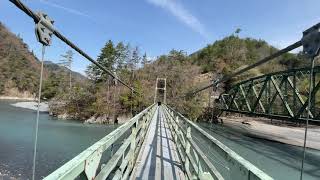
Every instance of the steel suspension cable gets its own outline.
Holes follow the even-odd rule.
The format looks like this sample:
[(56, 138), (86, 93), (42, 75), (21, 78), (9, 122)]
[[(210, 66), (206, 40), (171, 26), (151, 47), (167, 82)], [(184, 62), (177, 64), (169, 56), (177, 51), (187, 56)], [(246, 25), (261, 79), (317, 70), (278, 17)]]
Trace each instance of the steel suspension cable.
[(38, 103), (36, 119), (35, 126), (34, 144), (33, 159), (32, 176), (32, 180), (36, 179), (35, 178), (36, 162), (37, 153), (38, 137), (39, 122), (40, 110), (41, 99), (42, 89), (43, 73), (44, 59), (45, 51), (45, 47), (43, 44), (42, 49), (41, 66), (40, 78), (38, 94)]
[[(132, 90), (133, 92), (138, 93), (138, 92), (134, 90), (134, 89), (119, 78), (109, 70), (104, 67), (96, 61), (72, 42), (69, 40), (64, 36), (57, 30), (52, 28), (53, 27), (46, 27), (52, 30), (54, 35), (64, 42), (80, 54), (95, 65), (97, 66), (106, 73), (113, 77), (113, 78), (117, 80), (123, 85)], [(40, 21), (40, 17), (25, 5), (19, 0), (8, 0), (17, 6), (18, 8), (24, 12), (33, 19), (35, 23), (38, 23)]]

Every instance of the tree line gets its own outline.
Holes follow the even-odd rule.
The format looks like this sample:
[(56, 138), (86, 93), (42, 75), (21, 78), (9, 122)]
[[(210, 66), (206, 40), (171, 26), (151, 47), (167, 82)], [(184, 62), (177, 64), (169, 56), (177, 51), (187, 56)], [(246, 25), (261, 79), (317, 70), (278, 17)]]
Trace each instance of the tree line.
[[(132, 94), (129, 90), (122, 86), (111, 76), (103, 71), (94, 64), (91, 64), (87, 67), (86, 72), (88, 79), (81, 82), (74, 82), (71, 89), (71, 74), (62, 74), (63, 78), (61, 78), (60, 89), (57, 87), (53, 96), (49, 97), (53, 101), (51, 108), (54, 114), (68, 114), (68, 118), (85, 119), (94, 116), (103, 116), (108, 118), (112, 121), (122, 114), (134, 114), (142, 108), (142, 98), (136, 94)], [(108, 40), (102, 49), (97, 59), (97, 62), (112, 72), (118, 77), (129, 84), (131, 86), (137, 91), (141, 91), (141, 83), (139, 83), (136, 72), (151, 62), (148, 58), (145, 52), (142, 56), (139, 47), (132, 47), (128, 42), (127, 44), (120, 42), (115, 44), (112, 40)], [(45, 82), (44, 96), (49, 89), (52, 94), (54, 88), (48, 88), (49, 86), (59, 86), (57, 76), (54, 76)], [(64, 55), (62, 55), (63, 59), (61, 65), (71, 69), (72, 55), (69, 51)], [(70, 83), (69, 81), (70, 91), (66, 87), (66, 83), (64, 83), (69, 77)], [(64, 88), (61, 88), (61, 84), (63, 84)]]

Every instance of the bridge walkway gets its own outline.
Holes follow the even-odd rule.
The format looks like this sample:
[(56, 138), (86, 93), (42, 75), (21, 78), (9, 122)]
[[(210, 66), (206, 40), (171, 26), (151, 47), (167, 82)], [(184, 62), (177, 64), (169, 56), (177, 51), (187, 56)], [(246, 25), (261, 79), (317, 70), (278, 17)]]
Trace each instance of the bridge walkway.
[(137, 161), (134, 168), (130, 179), (163, 179), (168, 180), (173, 179), (175, 180), (186, 179), (184, 173), (182, 169), (182, 165), (177, 151), (176, 146), (173, 140), (171, 132), (169, 128), (168, 122), (164, 115), (162, 108), (163, 107), (159, 107), (153, 117), (146, 136), (140, 152), (138, 155)]

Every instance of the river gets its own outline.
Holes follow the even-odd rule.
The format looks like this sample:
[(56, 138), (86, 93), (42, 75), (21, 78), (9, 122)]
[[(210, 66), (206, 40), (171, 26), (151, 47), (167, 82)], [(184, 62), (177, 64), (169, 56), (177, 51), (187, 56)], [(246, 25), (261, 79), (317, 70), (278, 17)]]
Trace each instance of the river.
[[(36, 177), (39, 179), (47, 175), (91, 145), (112, 131), (117, 126), (111, 125), (107, 126), (95, 125), (85, 125), (76, 121), (69, 121), (59, 120), (51, 117), (46, 113), (41, 113), (40, 116), (39, 126), (38, 147)], [(0, 180), (3, 175), (5, 178), (12, 177), (19, 179), (31, 179), (32, 166), (33, 144), (34, 126), (36, 115), (36, 111), (10, 106), (16, 101), (7, 101), (1, 100), (0, 105)]]
[[(96, 125), (85, 125), (76, 121), (70, 121), (58, 120), (45, 113), (41, 113), (39, 128), (39, 140), (36, 175), (37, 179), (44, 177), (94, 143), (109, 133), (117, 127), (113, 125), (106, 126)], [(302, 148), (298, 147), (251, 137), (247, 136), (245, 132), (241, 132), (219, 125), (200, 124), (204, 129), (230, 148), (275, 179), (284, 180), (299, 180), (301, 162)], [(19, 179), (30, 179), (32, 170), (33, 130), (36, 115), (36, 111), (10, 106), (16, 101), (0, 101), (0, 168), (1, 176), (12, 177)], [(320, 151), (308, 149), (305, 168), (306, 170), (304, 180), (313, 180), (320, 179)], [(206, 153), (208, 153), (212, 161), (216, 163), (217, 168), (224, 174), (228, 174), (227, 170), (221, 164), (222, 160), (217, 157), (206, 143), (202, 143), (203, 148), (207, 149)]]
[[(244, 131), (240, 131), (232, 128), (221, 125), (212, 125), (201, 122), (200, 126), (210, 134), (223, 143), (231, 149), (263, 171), (275, 179), (280, 180), (300, 180), (301, 159), (302, 161), (303, 148), (278, 142), (251, 137)], [(304, 168), (305, 170), (303, 178), (305, 180), (320, 180), (320, 151), (311, 149), (307, 149), (307, 150)], [(217, 157), (213, 149), (208, 148), (208, 146), (202, 147), (207, 150), (211, 160), (216, 163), (217, 169), (224, 173), (222, 174), (227, 176), (227, 180), (229, 174), (225, 167), (226, 165), (221, 158)], [(200, 144), (206, 144), (205, 142)]]

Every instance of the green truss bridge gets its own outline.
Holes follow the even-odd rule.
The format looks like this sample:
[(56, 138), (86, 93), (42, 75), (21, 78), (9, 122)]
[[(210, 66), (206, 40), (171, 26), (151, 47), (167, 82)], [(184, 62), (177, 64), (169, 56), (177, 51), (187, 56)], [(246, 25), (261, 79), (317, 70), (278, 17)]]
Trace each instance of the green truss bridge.
[[(320, 121), (320, 110), (318, 97), (320, 97), (320, 66), (316, 66), (313, 71), (312, 80), (309, 80), (310, 74), (310, 68), (295, 69), (268, 74), (246, 80), (239, 83), (233, 86), (219, 97), (221, 108), (224, 111), (240, 113), (249, 115), (262, 116), (270, 118), (281, 119), (289, 121), (298, 122), (305, 121), (308, 117), (308, 112), (310, 121)], [(307, 107), (309, 99), (309, 93), (310, 95), (311, 107), (309, 111)], [(310, 82), (312, 85), (312, 89), (311, 94), (309, 91)]]

